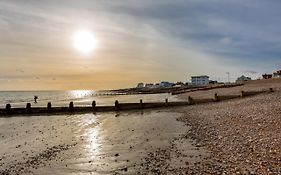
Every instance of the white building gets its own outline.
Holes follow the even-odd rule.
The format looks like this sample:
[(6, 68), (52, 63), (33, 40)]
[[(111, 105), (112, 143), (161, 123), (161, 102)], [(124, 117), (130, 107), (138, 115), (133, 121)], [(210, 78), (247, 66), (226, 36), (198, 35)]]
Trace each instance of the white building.
[(200, 86), (209, 85), (209, 76), (204, 75), (202, 76), (191, 76), (191, 79), (192, 85), (196, 85)]
[(281, 70), (279, 70), (273, 73), (273, 78), (281, 78)]

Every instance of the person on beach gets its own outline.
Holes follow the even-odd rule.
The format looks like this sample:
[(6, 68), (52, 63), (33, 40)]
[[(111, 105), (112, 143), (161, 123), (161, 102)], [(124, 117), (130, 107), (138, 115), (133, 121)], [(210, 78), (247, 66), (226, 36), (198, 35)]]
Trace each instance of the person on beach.
[(38, 96), (34, 96), (34, 103), (37, 103)]

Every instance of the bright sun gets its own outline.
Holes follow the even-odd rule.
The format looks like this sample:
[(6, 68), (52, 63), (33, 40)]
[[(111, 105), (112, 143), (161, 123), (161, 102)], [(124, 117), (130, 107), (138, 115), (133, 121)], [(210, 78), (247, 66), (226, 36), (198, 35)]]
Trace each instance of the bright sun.
[(76, 49), (80, 52), (84, 54), (90, 53), (92, 51), (96, 48), (97, 42), (96, 38), (95, 37), (92, 33), (86, 30), (81, 30), (74, 33), (72, 40), (73, 38), (73, 44)]

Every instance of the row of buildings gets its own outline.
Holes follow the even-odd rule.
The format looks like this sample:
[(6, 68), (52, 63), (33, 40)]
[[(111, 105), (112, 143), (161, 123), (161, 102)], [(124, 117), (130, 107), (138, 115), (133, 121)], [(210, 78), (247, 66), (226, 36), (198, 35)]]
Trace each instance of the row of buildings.
[(156, 84), (150, 83), (145, 84), (143, 83), (138, 83), (137, 88), (166, 88), (173, 87), (174, 85), (174, 83), (166, 82), (164, 81), (160, 83), (154, 83)]
[[(215, 84), (219, 82), (215, 81), (209, 80), (209, 77), (205, 75), (201, 76), (192, 76), (191, 79), (192, 85), (200, 85), (198, 86), (202, 85)], [(281, 78), (281, 70), (277, 70), (279, 71), (276, 71), (271, 74), (264, 74), (262, 75), (263, 79), (280, 78)], [(243, 75), (241, 76), (236, 79), (236, 83), (244, 83), (244, 82), (252, 80), (251, 79), (251, 78)]]
[[(197, 85), (201, 86), (212, 84), (218, 84), (218, 81), (209, 80), (209, 77), (205, 75), (203, 76), (192, 76), (191, 79), (192, 85)], [(250, 81), (251, 79), (251, 78), (243, 75), (241, 76), (236, 79), (236, 83), (243, 83), (247, 81)], [(281, 74), (281, 71), (280, 72)]]
[[(154, 83), (156, 84), (150, 83), (145, 84), (143, 83), (138, 83), (137, 87), (135, 88), (167, 88), (181, 86), (187, 85), (194, 86), (206, 86), (210, 84), (216, 84), (220, 83), (218, 81), (214, 81), (209, 79), (209, 76), (205, 75), (200, 75), (202, 76), (191, 76), (191, 82), (189, 83), (181, 83), (183, 82), (172, 83), (165, 81), (164, 81), (160, 83)], [(236, 81), (236, 83), (243, 83), (251, 80), (251, 78), (243, 75), (239, 77), (238, 77)], [(280, 72), (281, 74), (281, 71)]]
[[(165, 81), (164, 81), (160, 83), (154, 83), (156, 84), (150, 83), (145, 84), (143, 83), (139, 83), (137, 86), (137, 88), (168, 88), (178, 86), (190, 85), (193, 86), (206, 86), (210, 84), (218, 84), (218, 81), (213, 81), (208, 78), (210, 77), (206, 75), (203, 75), (199, 76), (191, 76), (191, 82), (189, 83), (181, 83), (183, 82), (172, 83)], [(277, 70), (279, 71), (276, 71), (271, 74), (264, 74), (262, 75), (263, 79), (280, 78), (281, 78), (281, 70)], [(236, 79), (236, 83), (243, 83), (251, 80), (251, 78), (243, 75)]]
[(217, 83), (217, 81), (211, 81), (209, 80), (209, 76), (204, 75), (202, 76), (192, 76), (191, 79), (191, 83), (185, 83), (181, 82), (173, 83), (165, 81), (164, 81), (160, 83), (154, 83), (156, 84), (150, 83), (145, 84), (143, 83), (138, 83), (137, 88), (168, 88), (172, 87), (188, 85), (203, 86), (211, 84)]
[[(205, 75), (203, 76), (193, 76), (191, 77), (191, 81), (193, 85), (204, 85), (213, 84), (217, 83), (217, 81), (213, 81), (209, 80), (209, 77)], [(262, 75), (263, 79), (280, 78), (281, 78), (281, 70), (277, 70), (279, 71), (276, 71), (271, 74), (264, 74)], [(247, 81), (250, 81), (251, 79), (252, 78), (243, 75), (239, 77), (238, 77), (236, 81), (236, 83), (243, 83)]]
[[(210, 77), (206, 75), (202, 75), (200, 76), (191, 76), (191, 82), (189, 83), (183, 83), (181, 82), (173, 83), (165, 81), (164, 81), (160, 83), (154, 83), (156, 84), (150, 83), (145, 84), (143, 83), (138, 83), (137, 88), (169, 88), (179, 86), (191, 85), (192, 86), (206, 86), (210, 84), (218, 84), (218, 81), (213, 81), (208, 78)], [(276, 71), (271, 74), (264, 74), (262, 75), (263, 79), (280, 78), (281, 78), (281, 70), (277, 70), (279, 71)], [(251, 78), (243, 75), (236, 79), (236, 83), (243, 83), (251, 80)]]

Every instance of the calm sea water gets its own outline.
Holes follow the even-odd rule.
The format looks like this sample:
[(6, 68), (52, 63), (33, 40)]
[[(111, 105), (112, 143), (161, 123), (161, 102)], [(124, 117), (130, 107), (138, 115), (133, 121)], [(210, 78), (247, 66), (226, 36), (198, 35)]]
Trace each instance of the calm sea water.
[[(89, 90), (74, 90), (70, 91), (0, 91), (0, 108), (4, 108), (7, 103), (9, 103), (14, 107), (25, 107), (28, 102), (32, 104), (32, 106), (46, 106), (48, 102), (52, 102), (52, 106), (68, 106), (69, 102), (73, 101), (75, 105), (85, 106), (90, 105), (94, 99), (98, 105), (114, 105), (115, 100), (119, 100), (120, 103), (125, 102), (139, 102), (140, 99), (143, 99), (143, 102), (159, 102), (164, 101), (166, 97), (171, 101), (177, 101), (177, 98), (167, 93), (163, 94), (150, 94), (128, 95), (116, 95), (112, 94), (110, 95), (106, 95), (105, 92)], [(37, 103), (34, 103), (34, 96), (38, 96)]]

